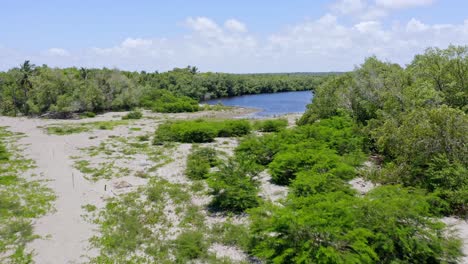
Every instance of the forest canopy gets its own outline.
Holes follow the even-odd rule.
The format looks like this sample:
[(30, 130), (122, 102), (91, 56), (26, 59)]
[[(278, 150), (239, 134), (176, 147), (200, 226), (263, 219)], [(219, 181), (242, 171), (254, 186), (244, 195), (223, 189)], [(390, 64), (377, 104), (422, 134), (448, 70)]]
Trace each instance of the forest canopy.
[(98, 112), (114, 110), (127, 110), (137, 107), (144, 107), (157, 112), (192, 112), (198, 110), (198, 101), (200, 100), (248, 94), (269, 93), (288, 91), (313, 90), (329, 76), (328, 74), (303, 74), (299, 73), (287, 74), (248, 74), (200, 73), (196, 67), (176, 68), (171, 71), (161, 73), (157, 72), (132, 72), (115, 69), (60, 68), (52, 68), (45, 65), (38, 67), (27, 60), (18, 67), (5, 72), (0, 72), (0, 115), (39, 115), (46, 114), (65, 117), (71, 113), (82, 112)]

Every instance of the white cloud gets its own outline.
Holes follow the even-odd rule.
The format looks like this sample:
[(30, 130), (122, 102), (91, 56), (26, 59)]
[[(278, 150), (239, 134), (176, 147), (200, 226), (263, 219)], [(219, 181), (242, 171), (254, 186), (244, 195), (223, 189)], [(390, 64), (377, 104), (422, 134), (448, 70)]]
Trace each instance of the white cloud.
[(420, 21), (414, 18), (413, 18), (407, 23), (406, 28), (406, 30), (409, 32), (419, 32), (424, 31), (430, 28), (426, 25)]
[(338, 14), (350, 16), (355, 18), (359, 20), (372, 20), (382, 18), (399, 9), (403, 9), (426, 6), (433, 4), (436, 0), (368, 0), (339, 0), (331, 5), (331, 10)]
[(434, 3), (434, 0), (376, 0), (376, 5), (384, 8), (391, 9), (400, 9), (416, 7), (421, 6), (426, 6), (430, 5)]
[(242, 33), (247, 32), (247, 28), (246, 28), (245, 24), (237, 20), (233, 19), (230, 19), (225, 21), (224, 26), (227, 30), (234, 32), (237, 32)]
[(340, 0), (335, 3), (331, 6), (333, 11), (334, 10), (342, 14), (354, 14), (360, 12), (361, 12), (367, 8), (367, 1), (365, 0)]
[(65, 57), (70, 56), (70, 54), (67, 50), (60, 48), (50, 48), (44, 53), (50, 56), (54, 56)]
[(461, 24), (431, 24), (414, 18), (404, 22), (396, 23), (390, 26), (378, 19), (361, 20), (350, 24), (343, 24), (335, 14), (327, 14), (315, 20), (306, 20), (264, 37), (246, 32), (241, 32), (239, 27), (230, 28), (225, 21), (221, 26), (213, 20), (205, 17), (189, 18), (185, 21), (189, 31), (184, 35), (168, 38), (127, 38), (113, 46), (90, 48), (70, 51), (54, 48), (42, 53), (29, 55), (0, 47), (1, 69), (13, 67), (27, 59), (38, 65), (45, 63), (54, 66), (115, 67), (132, 70), (163, 71), (188, 65), (195, 65), (204, 71), (248, 72), (323, 71), (350, 70), (369, 56), (376, 55), (381, 58), (402, 64), (409, 63), (415, 54), (423, 52), (426, 47), (433, 46), (444, 48), (450, 44), (465, 45), (468, 41), (468, 20)]
[(206, 17), (198, 17), (194, 18), (190, 17), (186, 19), (186, 23), (188, 27), (195, 31), (208, 36), (211, 36), (219, 34), (222, 32), (222, 29), (212, 20)]

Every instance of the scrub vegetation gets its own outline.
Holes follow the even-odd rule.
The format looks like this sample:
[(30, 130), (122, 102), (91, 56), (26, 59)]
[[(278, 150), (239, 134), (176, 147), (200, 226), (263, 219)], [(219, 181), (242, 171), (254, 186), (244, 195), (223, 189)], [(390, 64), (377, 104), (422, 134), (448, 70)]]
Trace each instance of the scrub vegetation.
[[(161, 112), (190, 112), (199, 110), (198, 100), (211, 93), (214, 97), (269, 91), (261, 85), (254, 89), (249, 84), (261, 80), (272, 85), (287, 77), (291, 83), (282, 83), (291, 90), (297, 90), (292, 84), (315, 90), (314, 99), (296, 126), (288, 126), (288, 120), (197, 119), (181, 120), (175, 114), (175, 120), (153, 119), (135, 120), (127, 135), (120, 134), (107, 137), (95, 145), (81, 149), (82, 155), (75, 160), (75, 165), (88, 179), (101, 180), (112, 189), (104, 204), (83, 206), (89, 220), (96, 224), (98, 231), (90, 240), (92, 247), (98, 249), (98, 255), (89, 258), (91, 263), (389, 263), (461, 263), (463, 242), (440, 219), (444, 217), (467, 218), (468, 212), (468, 147), (467, 89), (468, 77), (468, 48), (452, 46), (445, 50), (431, 49), (416, 57), (406, 68), (371, 57), (350, 73), (321, 77), (320, 83), (312, 76), (200, 74), (193, 68), (179, 69), (166, 73), (132, 73), (109, 70), (63, 70), (65, 76), (73, 76), (72, 72), (90, 75), (79, 82), (93, 83), (96, 78), (103, 78), (97, 87), (107, 80), (126, 83), (115, 97), (98, 110), (146, 108)], [(66, 134), (127, 124), (132, 120), (117, 120), (110, 123), (93, 122), (84, 124), (52, 125), (46, 129), (53, 134)], [(30, 114), (35, 105), (16, 100), (9, 110)], [(13, 155), (4, 142), (0, 147), (0, 164), (9, 164)], [(10, 238), (13, 256), (28, 256), (21, 244)], [(18, 207), (13, 198), (1, 199), (9, 202), (0, 204), (9, 215)], [(364, 192), (351, 183), (358, 178), (374, 184)], [(15, 186), (19, 178), (3, 177), (0, 186)], [(42, 205), (27, 208), (41, 208), (33, 216), (45, 213), (47, 203), (40, 199)], [(138, 112), (131, 112), (125, 119), (139, 118)], [(2, 226), (17, 218), (8, 215)], [(37, 71), (57, 71), (44, 67), (37, 67)], [(95, 111), (85, 107), (75, 111)], [(231, 90), (245, 82), (246, 87)], [(22, 193), (15, 189), (7, 195)], [(138, 102), (128, 101), (135, 98), (144, 98)], [(220, 86), (208, 86), (220, 82), (224, 78)]]
[(0, 263), (31, 263), (33, 254), (31, 251), (26, 249), (26, 244), (38, 238), (33, 229), (32, 220), (45, 214), (52, 209), (52, 202), (55, 197), (52, 191), (46, 187), (42, 181), (32, 179), (25, 177), (28, 170), (34, 167), (34, 162), (21, 156), (19, 148), (16, 143), (17, 139), (23, 135), (11, 133), (5, 127), (0, 127)]
[(105, 68), (101, 69), (75, 68), (51, 68), (45, 65), (41, 66), (36, 66), (29, 61), (25, 61), (18, 67), (0, 73), (0, 114), (14, 116), (24, 115), (33, 116), (42, 116), (60, 118), (68, 118), (77, 113), (82, 113), (87, 116), (104, 111), (130, 110), (136, 107), (143, 107), (158, 112), (168, 113), (183, 112), (194, 112), (200, 109), (198, 101), (205, 99), (250, 94), (287, 91), (312, 90), (329, 77), (323, 74), (235, 74), (213, 73), (199, 73), (196, 67), (177, 68), (167, 72), (131, 72)]

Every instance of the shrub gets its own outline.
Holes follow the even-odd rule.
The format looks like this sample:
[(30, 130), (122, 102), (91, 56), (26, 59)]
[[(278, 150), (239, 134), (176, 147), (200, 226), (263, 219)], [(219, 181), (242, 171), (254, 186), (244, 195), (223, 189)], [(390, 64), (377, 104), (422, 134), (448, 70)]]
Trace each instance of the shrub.
[(318, 178), (308, 184), (299, 184), (306, 187), (307, 193), (299, 192), (300, 197), (291, 194), (283, 207), (267, 205), (249, 211), (252, 217), (252, 236), (251, 253), (272, 263), (455, 263), (461, 254), (459, 240), (443, 232), (444, 225), (432, 218), (428, 198), (424, 192), (414, 189), (407, 189), (397, 186), (379, 187), (363, 198), (351, 195), (337, 185), (335, 177), (322, 179)]
[(287, 127), (288, 123), (289, 122), (285, 119), (275, 119), (271, 120), (262, 120), (256, 121), (254, 126), (258, 131), (263, 132), (277, 132)]
[(212, 193), (214, 197), (210, 205), (212, 209), (237, 213), (245, 211), (246, 209), (255, 207), (259, 205), (258, 190), (258, 184), (254, 178), (259, 172), (258, 167), (253, 163), (244, 157), (240, 157), (237, 159), (231, 158), (227, 163), (220, 166), (220, 171), (214, 173), (208, 180), (209, 185), (212, 189)]
[(233, 137), (242, 136), (247, 134), (251, 132), (251, 127), (250, 123), (246, 120), (228, 120), (220, 123), (220, 127), (218, 131), (218, 137)]
[(199, 180), (207, 178), (210, 168), (216, 166), (218, 162), (215, 149), (211, 148), (207, 148), (199, 148), (193, 151), (187, 158), (187, 166), (185, 172), (188, 178), (195, 180)]
[(208, 245), (204, 237), (202, 232), (198, 231), (190, 231), (190, 230), (182, 233), (176, 238), (174, 242), (175, 250), (175, 255), (177, 263), (186, 263), (191, 260), (203, 257), (207, 255)]
[(136, 111), (132, 111), (127, 114), (121, 118), (123, 119), (121, 120), (136, 119), (141, 119), (143, 116), (142, 112), (135, 110)]
[(94, 118), (96, 115), (96, 113), (88, 111), (83, 113), (82, 112), (81, 117), (90, 118)]
[(3, 161), (8, 160), (10, 155), (9, 154), (7, 150), (4, 145), (0, 142), (0, 161)]
[[(326, 148), (309, 149), (301, 147), (282, 152), (276, 155), (272, 163), (269, 164), (269, 168), (271, 173), (273, 182), (282, 185), (288, 185), (293, 178), (294, 180), (296, 172), (310, 170), (319, 173), (326, 173), (328, 172), (333, 173), (335, 169), (340, 169), (341, 161), (339, 156), (334, 152), (336, 151)], [(351, 175), (345, 171), (343, 177), (349, 179), (355, 174)], [(351, 173), (355, 171), (351, 168)]]
[(160, 89), (148, 89), (142, 97), (141, 102), (142, 106), (147, 107), (151, 109), (155, 112), (168, 113), (191, 112), (199, 111), (199, 105), (197, 101), (189, 97), (185, 96), (176, 95), (169, 91)]
[(187, 121), (180, 121), (168, 123), (159, 126), (156, 132), (154, 144), (159, 144), (168, 141), (172, 141), (188, 143), (199, 143), (212, 142), (215, 137), (222, 137), (239, 136), (244, 135), (250, 132), (250, 127), (247, 121), (243, 120), (219, 121), (207, 121), (199, 119), (201, 120)]

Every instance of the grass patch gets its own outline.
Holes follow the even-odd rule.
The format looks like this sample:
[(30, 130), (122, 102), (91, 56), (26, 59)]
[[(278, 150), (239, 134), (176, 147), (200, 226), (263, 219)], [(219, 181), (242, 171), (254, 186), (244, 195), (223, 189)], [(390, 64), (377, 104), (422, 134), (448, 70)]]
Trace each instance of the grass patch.
[(93, 122), (74, 124), (53, 124), (46, 127), (47, 134), (60, 135), (66, 135), (78, 133), (88, 132), (94, 130), (113, 130), (115, 127), (129, 124), (129, 120), (118, 120), (114, 121), (103, 121)]

